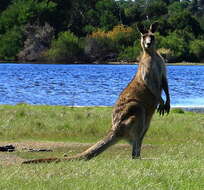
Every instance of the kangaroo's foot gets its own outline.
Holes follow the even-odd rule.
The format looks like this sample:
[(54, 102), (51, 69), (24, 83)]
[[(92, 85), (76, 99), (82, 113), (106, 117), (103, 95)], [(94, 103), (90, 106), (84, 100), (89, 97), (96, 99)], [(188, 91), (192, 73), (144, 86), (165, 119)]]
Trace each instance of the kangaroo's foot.
[(134, 143), (133, 141), (132, 154), (132, 159), (141, 159), (140, 154), (141, 148), (140, 143), (138, 143), (137, 139)]
[(132, 159), (140, 159), (141, 160), (142, 159), (141, 156), (132, 156)]

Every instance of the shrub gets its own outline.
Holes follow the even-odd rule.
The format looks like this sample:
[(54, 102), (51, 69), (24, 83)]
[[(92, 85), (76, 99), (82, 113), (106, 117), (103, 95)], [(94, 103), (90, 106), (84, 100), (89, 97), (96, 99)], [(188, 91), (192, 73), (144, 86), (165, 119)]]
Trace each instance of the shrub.
[(136, 40), (133, 46), (131, 46), (127, 47), (122, 50), (119, 54), (118, 56), (118, 60), (129, 61), (139, 61), (139, 57), (140, 57), (142, 51), (141, 48), (139, 41), (138, 39), (137, 42)]
[(175, 108), (171, 110), (171, 114), (172, 113), (184, 114), (186, 112), (181, 108)]
[(14, 27), (14, 28), (8, 31), (2, 35), (0, 37), (1, 46), (0, 47), (0, 59), (9, 60), (15, 60), (16, 58), (17, 53), (19, 52), (22, 46), (23, 33), (21, 29), (16, 27)]
[[(100, 61), (104, 61), (108, 59), (113, 58), (115, 57), (115, 53), (117, 50), (115, 49), (113, 41), (105, 36), (104, 37), (100, 36), (102, 37), (97, 36), (99, 37), (90, 37), (86, 38), (85, 45), (85, 52), (91, 60), (92, 61), (96, 61), (94, 60)], [(99, 34), (102, 35), (103, 35), (103, 33)]]
[(158, 48), (163, 48), (168, 49), (170, 53), (168, 59), (168, 61), (173, 62), (178, 61), (182, 61), (185, 57), (187, 49), (187, 45), (184, 39), (176, 33), (174, 31), (172, 34), (171, 32), (168, 36), (164, 37), (160, 37), (160, 41), (158, 46), (160, 47)]
[(130, 27), (126, 27), (123, 25), (117, 25), (119, 26), (115, 26), (112, 31), (107, 32), (107, 37), (111, 38), (113, 40), (117, 47), (126, 46), (126, 47), (128, 46), (132, 46), (134, 44), (135, 40), (139, 38), (139, 35), (133, 30), (134, 29)]
[[(113, 30), (106, 32), (102, 30), (98, 30), (90, 35), (88, 37), (86, 40), (86, 44), (85, 51), (88, 55), (95, 59), (99, 59), (103, 60), (110, 59), (115, 59), (119, 53), (118, 59), (120, 60), (122, 59), (129, 60), (135, 60), (136, 57), (138, 53), (135, 52), (138, 51), (138, 48), (130, 46), (134, 46), (134, 42), (138, 37), (137, 33), (130, 27), (126, 27), (123, 25), (118, 25), (113, 28)], [(136, 53), (135, 55), (132, 54)]]
[(132, 46), (134, 44), (135, 40), (139, 38), (139, 34), (134, 31), (133, 28), (129, 27), (125, 27), (124, 25), (118, 25), (114, 27), (113, 30), (106, 32), (102, 30), (98, 30), (98, 31), (92, 33), (89, 37), (90, 38), (108, 38), (112, 40), (118, 48), (119, 47)]
[(35, 61), (41, 59), (43, 55), (43, 51), (44, 53), (50, 46), (52, 40), (54, 36), (54, 29), (47, 23), (46, 22), (44, 26), (34, 25), (29, 25), (31, 24), (26, 25), (25, 30), (26, 39), (24, 42), (24, 47), (22, 51), (18, 54), (18, 58), (21, 60), (31, 61)]
[(72, 33), (68, 31), (64, 32), (59, 33), (58, 38), (52, 41), (51, 49), (49, 49), (47, 53), (48, 59), (52, 60), (53, 61), (72, 61), (77, 59), (77, 57), (82, 55), (83, 51), (82, 43), (81, 42), (77, 36), (76, 36)]
[(159, 50), (158, 48), (158, 51), (162, 56), (165, 60), (170, 60), (171, 58), (172, 56), (173, 58), (173, 52), (169, 49), (164, 48), (160, 48)]
[(92, 38), (96, 38), (94, 39), (99, 38), (107, 38), (107, 33), (105, 31), (98, 29), (100, 30), (98, 30), (94, 32), (90, 35), (87, 37)]
[(87, 34), (91, 34), (92, 32), (96, 31), (96, 28), (94, 26), (90, 25), (85, 25), (83, 28), (83, 32)]
[(199, 61), (203, 61), (204, 59), (204, 40), (202, 40), (196, 39), (198, 40), (193, 40), (190, 44), (190, 53)]

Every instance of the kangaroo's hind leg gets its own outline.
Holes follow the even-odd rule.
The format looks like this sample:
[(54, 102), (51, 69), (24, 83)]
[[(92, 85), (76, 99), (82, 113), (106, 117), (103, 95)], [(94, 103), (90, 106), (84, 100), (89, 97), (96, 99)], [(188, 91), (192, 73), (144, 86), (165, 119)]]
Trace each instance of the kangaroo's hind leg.
[(133, 159), (140, 158), (141, 149), (142, 141), (143, 138), (141, 138), (143, 134), (146, 127), (145, 124), (145, 114), (143, 113), (142, 112), (137, 121), (138, 122), (136, 122), (134, 127), (136, 127), (132, 146), (132, 157)]
[(125, 122), (125, 124), (128, 129), (128, 136), (130, 143), (131, 141), (132, 147), (132, 157), (133, 159), (138, 158), (140, 158), (141, 146), (142, 142), (141, 137), (146, 126), (145, 125), (145, 110), (143, 108), (139, 107), (137, 107), (137, 110), (134, 115), (130, 116)]
[(135, 142), (134, 140), (132, 147), (133, 145), (132, 150), (132, 159), (140, 158), (140, 153), (141, 149), (139, 141), (139, 139), (135, 139)]
[(149, 128), (150, 124), (153, 114), (153, 113), (149, 114), (144, 115), (144, 119), (143, 122), (145, 123), (141, 124), (144, 126), (143, 129), (140, 134), (140, 138), (139, 136), (140, 140), (139, 139), (140, 144), (138, 146), (141, 148), (144, 137)]

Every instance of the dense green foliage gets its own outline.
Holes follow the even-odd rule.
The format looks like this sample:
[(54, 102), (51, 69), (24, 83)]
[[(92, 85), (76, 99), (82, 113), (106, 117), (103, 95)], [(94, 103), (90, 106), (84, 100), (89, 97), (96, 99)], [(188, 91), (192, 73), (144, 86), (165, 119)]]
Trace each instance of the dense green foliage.
[(52, 43), (50, 50), (48, 50), (48, 59), (52, 60), (53, 61), (64, 61), (68, 60), (71, 62), (77, 59), (77, 57), (81, 55), (83, 51), (82, 45), (81, 44), (79, 38), (72, 33), (68, 31), (60, 33), (59, 32), (58, 38), (53, 40)]
[[(84, 57), (91, 61), (99, 60), (103, 61), (112, 60), (136, 60), (140, 53), (140, 44), (138, 40), (139, 36), (136, 27), (137, 23), (141, 23), (148, 25), (157, 20), (160, 24), (157, 36), (159, 40), (158, 45), (158, 49), (162, 48), (162, 52), (168, 61), (203, 61), (203, 46), (204, 40), (203, 36), (204, 28), (204, 0), (185, 0), (181, 1), (177, 0), (137, 0), (133, 1), (117, 0), (74, 0), (10, 0), (8, 1), (0, 0), (0, 59), (2, 60), (23, 59), (17, 54), (24, 50), (25, 44), (27, 39), (26, 30), (26, 25), (35, 25), (42, 27), (47, 23), (52, 27), (55, 32), (55, 38), (46, 48), (42, 49), (45, 59), (56, 61), (64, 61), (62, 62), (84, 59)], [(116, 32), (113, 29), (123, 25), (135, 31), (129, 33), (127, 38), (127, 33), (124, 29), (120, 34)], [(112, 32), (112, 36), (101, 36), (96, 39), (93, 34), (98, 31), (108, 34)], [(73, 38), (76, 38), (78, 42), (73, 46), (73, 41), (68, 40), (66, 35), (71, 34)], [(40, 39), (38, 45), (44, 47)], [(94, 46), (96, 51), (92, 51)], [(101, 54), (98, 50), (102, 49)]]

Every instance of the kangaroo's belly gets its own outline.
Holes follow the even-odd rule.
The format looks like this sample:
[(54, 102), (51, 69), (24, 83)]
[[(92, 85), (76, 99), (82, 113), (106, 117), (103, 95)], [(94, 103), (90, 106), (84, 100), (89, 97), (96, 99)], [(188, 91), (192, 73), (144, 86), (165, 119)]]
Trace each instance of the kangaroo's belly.
[(117, 126), (121, 121), (125, 120), (130, 117), (130, 116), (135, 115), (139, 116), (140, 115), (142, 111), (148, 116), (152, 116), (158, 104), (158, 100), (156, 98), (146, 86), (141, 84), (136, 84), (133, 86), (129, 85), (121, 94), (118, 99), (114, 107), (113, 114), (112, 122)]
[[(158, 100), (152, 93), (144, 83), (137, 82), (133, 85), (130, 84), (121, 94), (118, 99), (116, 103), (116, 106), (120, 106), (122, 104), (124, 105), (129, 103), (133, 101), (148, 109), (152, 108), (158, 105)], [(158, 90), (158, 93), (161, 94), (161, 90)]]

